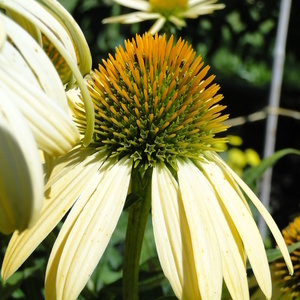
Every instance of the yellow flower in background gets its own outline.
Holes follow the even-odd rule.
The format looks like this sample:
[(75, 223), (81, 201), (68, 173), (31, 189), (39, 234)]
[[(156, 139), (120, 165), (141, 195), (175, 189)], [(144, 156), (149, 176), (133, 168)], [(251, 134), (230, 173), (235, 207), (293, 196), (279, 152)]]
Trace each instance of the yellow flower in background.
[[(31, 229), (13, 235), (7, 249), (2, 266), (2, 275), (5, 280), (13, 274), (64, 216), (69, 211), (53, 247), (47, 266), (45, 285), (45, 299), (76, 299), (84, 287), (103, 254), (120, 217), (127, 196), (136, 186), (139, 180), (149, 188), (154, 237), (161, 266), (172, 287), (175, 294), (179, 299), (221, 299), (223, 279), (233, 299), (249, 299), (249, 294), (245, 262), (248, 257), (260, 287), (267, 298), (271, 299), (272, 289), (270, 272), (263, 242), (241, 189), (247, 194), (267, 223), (283, 255), (290, 273), (294, 271), (283, 238), (273, 219), (254, 194), (246, 185), (217, 155), (215, 145), (227, 141), (214, 135), (228, 128), (222, 123), (229, 116), (220, 114), (225, 107), (218, 103), (223, 97), (218, 92), (219, 86), (212, 83), (214, 76), (206, 77), (209, 67), (204, 65), (188, 43), (180, 39), (173, 45), (173, 36), (168, 40), (163, 36), (146, 34), (125, 42), (125, 47), (117, 47), (115, 57), (111, 55), (86, 79), (95, 109), (95, 129), (92, 143), (87, 147), (77, 146), (68, 154), (57, 160), (46, 187), (47, 195), (40, 218)], [(67, 93), (73, 104), (72, 110), (80, 131), (84, 132), (86, 127), (85, 109), (80, 95), (74, 89)]]
[[(20, 231), (33, 224), (41, 210), (42, 203), (44, 196), (44, 177), (39, 150), (43, 151), (47, 163), (55, 156), (64, 155), (80, 142), (80, 134), (69, 113), (69, 107), (64, 84), (71, 86), (75, 84), (80, 86), (85, 100), (89, 118), (93, 120), (93, 110), (91, 106), (91, 99), (82, 76), (91, 71), (91, 57), (89, 49), (81, 31), (75, 21), (65, 9), (56, 1), (43, 1), (43, 3), (32, 0), (0, 0), (0, 7), (0, 159), (1, 163), (0, 174), (0, 232), (7, 234), (11, 233), (15, 230)], [(58, 71), (54, 66), (44, 50), (43, 37), (49, 42), (64, 59), (68, 68), (64, 83), (60, 79)], [(87, 132), (86, 138), (87, 142), (91, 133)], [(94, 130), (89, 124), (89, 132)]]
[(123, 15), (111, 17), (104, 19), (102, 23), (127, 23), (125, 24), (135, 23), (147, 20), (156, 20), (152, 27), (150, 28), (149, 32), (153, 34), (159, 31), (163, 27), (166, 22), (172, 22), (176, 27), (180, 28), (186, 25), (185, 20), (187, 18), (196, 18), (201, 15), (210, 14), (217, 10), (225, 8), (224, 4), (215, 4), (219, 0), (151, 0), (147, 1), (143, 0), (112, 0), (115, 2), (127, 7), (135, 9), (140, 11)]
[[(277, 286), (279, 290), (277, 295), (278, 299), (300, 299), (300, 250), (298, 249), (293, 251), (290, 255), (293, 263), (295, 272), (293, 276), (291, 276), (286, 271), (284, 267), (284, 263), (282, 259), (280, 259), (274, 262), (271, 269), (275, 286)], [(289, 246), (295, 243), (300, 242), (300, 217), (298, 216), (282, 231), (285, 242)]]

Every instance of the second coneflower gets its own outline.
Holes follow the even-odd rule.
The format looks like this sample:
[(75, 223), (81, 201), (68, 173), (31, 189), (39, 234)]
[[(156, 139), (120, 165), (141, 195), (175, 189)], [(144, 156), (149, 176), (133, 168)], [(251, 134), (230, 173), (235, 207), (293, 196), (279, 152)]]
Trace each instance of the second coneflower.
[[(283, 300), (284, 299), (288, 299), (293, 300), (300, 299), (300, 250), (296, 248), (291, 254), (291, 259), (293, 263), (295, 271), (294, 275), (292, 276), (288, 273), (284, 267), (284, 261), (281, 259), (274, 262), (271, 267), (273, 278), (277, 287), (279, 288), (279, 292), (278, 297)], [(282, 232), (285, 241), (288, 246), (292, 245), (300, 241), (300, 217), (296, 217)]]
[[(180, 39), (174, 45), (172, 36), (168, 41), (162, 36), (146, 34), (125, 42), (125, 49), (121, 46), (87, 79), (95, 110), (95, 130), (92, 143), (87, 147), (77, 147), (67, 155), (58, 159), (47, 185), (47, 195), (41, 217), (33, 228), (20, 234), (14, 233), (7, 249), (2, 268), (2, 276), (6, 279), (19, 267), (63, 217), (70, 210), (53, 247), (47, 269), (45, 287), (46, 299), (76, 299), (84, 287), (103, 254), (118, 221), (128, 194), (139, 200), (131, 205), (129, 211), (129, 227), (125, 244), (124, 281), (124, 299), (137, 299), (137, 280), (140, 245), (140, 239), (151, 207), (154, 234), (158, 255), (162, 268), (178, 299), (221, 299), (223, 279), (233, 299), (249, 299), (245, 261), (248, 257), (260, 287), (267, 298), (271, 299), (272, 289), (269, 267), (263, 242), (241, 189), (247, 194), (267, 223), (281, 251), (291, 274), (293, 269), (288, 252), (281, 234), (271, 216), (250, 189), (216, 154), (215, 145), (226, 140), (214, 136), (227, 128), (221, 123), (228, 118), (220, 114), (225, 107), (219, 104), (222, 97), (218, 92), (219, 86), (212, 83), (214, 76), (207, 77), (208, 67), (204, 67), (201, 59), (186, 42)], [(74, 104), (73, 111), (79, 130), (84, 132), (86, 125), (84, 106), (74, 90), (69, 95)], [(128, 256), (132, 258), (130, 266), (127, 262)]]
[(147, 1), (143, 0), (112, 0), (122, 5), (134, 9), (140, 10), (139, 11), (123, 15), (110, 17), (103, 20), (103, 23), (135, 23), (148, 20), (156, 20), (155, 22), (149, 30), (149, 32), (153, 34), (161, 30), (165, 23), (170, 22), (178, 28), (180, 28), (186, 25), (185, 18), (196, 18), (202, 15), (210, 14), (217, 10), (225, 8), (224, 4), (217, 4), (218, 0), (151, 0)]

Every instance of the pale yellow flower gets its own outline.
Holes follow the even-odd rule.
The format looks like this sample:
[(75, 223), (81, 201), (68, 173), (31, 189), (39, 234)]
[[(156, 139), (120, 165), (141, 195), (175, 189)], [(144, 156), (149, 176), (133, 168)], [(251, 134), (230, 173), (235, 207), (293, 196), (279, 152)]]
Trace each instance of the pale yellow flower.
[(147, 20), (156, 20), (152, 27), (150, 28), (149, 32), (153, 34), (159, 31), (163, 27), (166, 22), (172, 22), (176, 27), (180, 28), (186, 25), (185, 20), (187, 18), (196, 18), (201, 15), (210, 14), (217, 10), (225, 8), (224, 4), (214, 4), (219, 0), (148, 0), (150, 1), (142, 0), (113, 0), (113, 1), (122, 5), (139, 11), (123, 15), (110, 17), (103, 20), (103, 24), (110, 23), (124, 23), (126, 24), (135, 23)]
[[(146, 34), (125, 42), (125, 51), (120, 45), (114, 58), (111, 54), (87, 79), (96, 114), (93, 141), (88, 147), (77, 146), (68, 154), (58, 159), (46, 187), (47, 194), (40, 219), (31, 229), (13, 235), (7, 249), (2, 266), (2, 275), (5, 280), (12, 275), (64, 216), (69, 211), (52, 249), (46, 272), (45, 289), (46, 299), (76, 299), (84, 287), (103, 254), (119, 219), (127, 196), (139, 180), (151, 183), (151, 210), (155, 241), (161, 266), (178, 299), (203, 299), (208, 300), (221, 299), (223, 279), (233, 299), (249, 299), (246, 265), (246, 257), (250, 261), (253, 271), (264, 294), (270, 300), (272, 292), (270, 272), (263, 242), (242, 191), (246, 193), (266, 221), (283, 255), (290, 273), (294, 271), (287, 249), (281, 234), (273, 219), (254, 194), (240, 178), (226, 165), (216, 153), (215, 145), (226, 140), (214, 136), (227, 129), (222, 123), (229, 116), (220, 114), (224, 108), (219, 102), (223, 96), (218, 94), (219, 86), (211, 83), (215, 76), (206, 77), (209, 67), (203, 67), (201, 59), (186, 42), (180, 39), (174, 46), (172, 36), (168, 42), (164, 36)], [(81, 132), (85, 130), (86, 122), (84, 105), (75, 90), (68, 92), (73, 105), (73, 114)]]

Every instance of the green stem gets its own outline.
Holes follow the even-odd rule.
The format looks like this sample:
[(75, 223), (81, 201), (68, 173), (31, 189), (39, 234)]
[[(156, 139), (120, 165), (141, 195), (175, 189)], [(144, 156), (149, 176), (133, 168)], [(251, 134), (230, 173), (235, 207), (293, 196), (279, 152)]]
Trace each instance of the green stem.
[(139, 171), (135, 169), (132, 178), (132, 182), (131, 189), (132, 193), (138, 194), (143, 199), (133, 204), (129, 209), (129, 213), (124, 252), (123, 273), (123, 300), (138, 300), (138, 290), (139, 268), (140, 258), (145, 229), (151, 205), (151, 178), (152, 170), (150, 170), (143, 177), (140, 175)]

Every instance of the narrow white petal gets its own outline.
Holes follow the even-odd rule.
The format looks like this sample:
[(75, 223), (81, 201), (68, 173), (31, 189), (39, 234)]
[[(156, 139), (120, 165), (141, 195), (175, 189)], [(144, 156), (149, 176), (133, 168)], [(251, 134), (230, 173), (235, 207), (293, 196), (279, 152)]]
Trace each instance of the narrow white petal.
[(109, 169), (102, 173), (101, 169), (97, 172), (92, 180), (91, 185), (96, 186), (92, 194), (89, 190), (84, 191), (79, 200), (71, 211), (54, 246), (48, 263), (45, 292), (47, 299), (52, 299), (53, 291), (56, 287), (56, 299), (76, 299), (87, 282), (107, 246), (122, 211), (127, 194), (131, 175), (132, 162), (129, 158), (125, 158), (114, 164), (110, 159), (105, 163)]
[(121, 5), (138, 10), (145, 11), (150, 11), (151, 7), (148, 1), (140, 0), (115, 0), (113, 1)]
[(177, 298), (180, 299), (200, 299), (197, 276), (195, 268), (195, 264), (190, 233), (178, 185), (176, 181), (168, 169), (163, 164), (157, 164), (153, 170), (152, 181), (152, 213), (153, 227), (156, 246), (160, 262), (165, 275), (168, 279)]
[(178, 160), (178, 175), (179, 185), (187, 218), (189, 225), (195, 260), (197, 274), (201, 296), (201, 298), (205, 300), (220, 299), (221, 297), (223, 276), (222, 271), (222, 267), (221, 254), (213, 222), (209, 214), (205, 203), (202, 198), (206, 196), (203, 192), (206, 186), (200, 186), (200, 170), (189, 160)]
[(250, 188), (244, 183), (242, 179), (238, 176), (216, 155), (217, 156), (215, 156), (225, 169), (236, 181), (239, 185), (244, 191), (260, 213), (263, 217), (270, 230), (273, 235), (278, 246), (283, 256), (288, 268), (291, 275), (293, 274), (293, 267), (289, 253), (283, 237), (274, 220), (270, 214), (261, 202)]
[[(80, 149), (75, 149), (66, 156), (59, 159), (57, 165), (61, 162), (68, 161), (68, 166), (73, 170), (61, 176), (57, 175), (58, 180), (52, 183), (51, 188), (46, 193), (41, 214), (38, 220), (31, 228), (19, 233), (15, 232), (12, 237), (9, 243), (5, 254), (1, 271), (1, 275), (4, 280), (8, 279), (23, 263), (35, 249), (53, 229), (74, 203), (83, 190), (100, 166), (103, 158), (100, 154), (95, 154), (91, 155), (91, 150), (80, 151)], [(56, 169), (54, 169), (52, 174), (56, 174)], [(59, 168), (59, 172), (62, 170)]]
[(149, 32), (153, 35), (157, 32), (162, 28), (166, 21), (166, 19), (164, 17), (160, 16), (159, 17), (155, 23), (153, 24), (149, 30)]
[(176, 16), (172, 16), (172, 14), (169, 18), (170, 22), (171, 22), (176, 26), (180, 28), (186, 26), (186, 22), (182, 19), (181, 19)]
[[(199, 186), (203, 186), (202, 192), (204, 194), (202, 198), (215, 225), (218, 240), (222, 256), (223, 275), (228, 289), (232, 298), (237, 300), (242, 299), (249, 299), (249, 295), (247, 278), (245, 264), (245, 257), (243, 251), (243, 245), (237, 230), (228, 213), (220, 201), (212, 185), (202, 172), (199, 173)], [(202, 164), (201, 162), (194, 162), (201, 168)]]
[(0, 159), (1, 163), (0, 176), (0, 231), (6, 233), (10, 233), (16, 230), (21, 231), (35, 222), (42, 208), (43, 191), (44, 185), (43, 172), (40, 158), (34, 138), (26, 122), (18, 108), (11, 102), (10, 95), (8, 95), (0, 87)]
[(270, 272), (264, 245), (256, 224), (252, 216), (234, 189), (229, 183), (221, 169), (213, 162), (202, 163), (201, 165), (204, 171), (211, 182), (231, 217), (239, 233), (244, 244), (245, 250), (251, 264), (254, 273), (259, 285), (266, 296), (269, 300), (271, 298), (272, 288)]
[(105, 24), (110, 23), (121, 23), (128, 24), (140, 22), (148, 20), (157, 19), (161, 16), (161, 15), (157, 13), (139, 12), (136, 12), (132, 13), (122, 15), (106, 18), (101, 21)]

